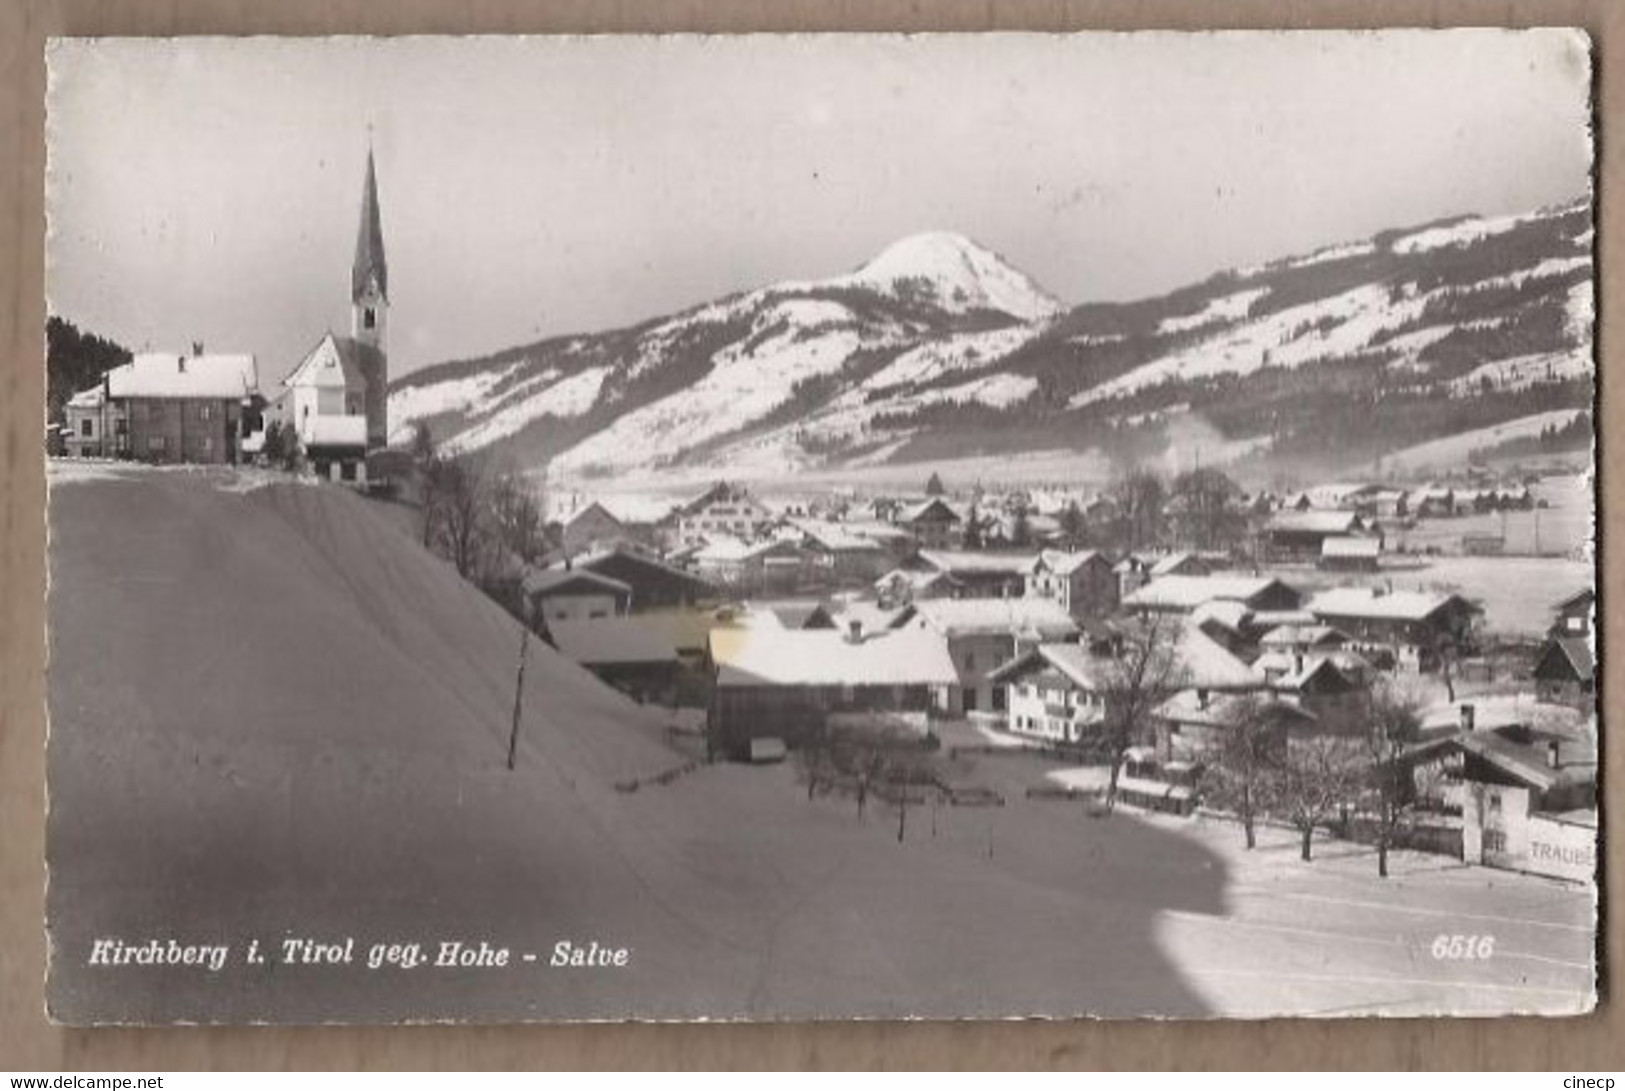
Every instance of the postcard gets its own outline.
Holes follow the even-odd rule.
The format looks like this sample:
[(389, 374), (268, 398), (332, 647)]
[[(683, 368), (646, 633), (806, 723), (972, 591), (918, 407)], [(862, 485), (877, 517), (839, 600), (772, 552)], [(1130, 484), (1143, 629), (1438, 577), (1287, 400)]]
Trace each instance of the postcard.
[(1595, 1007), (1598, 975), (1594, 266), (1590, 41), (1579, 30), (462, 38), (54, 39), (48, 49), (48, 1011), (65, 1024), (1573, 1015)]

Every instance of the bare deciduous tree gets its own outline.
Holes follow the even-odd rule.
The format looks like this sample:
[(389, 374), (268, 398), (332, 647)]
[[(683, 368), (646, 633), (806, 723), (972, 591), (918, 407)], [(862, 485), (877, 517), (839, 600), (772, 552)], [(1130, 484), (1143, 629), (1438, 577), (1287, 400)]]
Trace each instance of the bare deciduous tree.
[(1418, 795), (1409, 768), (1402, 759), (1406, 749), (1416, 741), (1421, 725), (1416, 701), (1384, 680), (1371, 683), (1365, 703), (1369, 724), (1366, 736), (1366, 795), (1375, 819), (1375, 837), (1379, 877), (1388, 877), (1388, 852), (1415, 817)]
[(1286, 740), (1280, 716), (1269, 700), (1254, 693), (1236, 697), (1225, 710), (1222, 736), (1203, 755), (1210, 764), (1207, 780), (1209, 792), (1219, 804), (1234, 811), (1241, 818), (1247, 850), (1256, 848), (1256, 818), (1269, 791), (1269, 778), (1277, 775), (1281, 756)]
[(1282, 754), (1278, 772), (1266, 780), (1270, 809), (1285, 815), (1301, 835), (1301, 857), (1305, 862), (1312, 859), (1313, 832), (1352, 801), (1358, 790), (1364, 769), (1359, 740), (1326, 734), (1318, 734), (1302, 739), (1289, 741)]
[(1106, 669), (1101, 689), (1104, 704), (1103, 737), (1111, 762), (1105, 808), (1109, 813), (1115, 805), (1120, 770), (1129, 748), (1147, 740), (1152, 730), (1152, 715), (1156, 708), (1183, 684), (1184, 672), (1177, 649), (1178, 623), (1154, 616), (1140, 625), (1129, 627), (1125, 633), (1121, 652)]
[(524, 564), (534, 563), (546, 550), (547, 546), (543, 517), (543, 506), (540, 494), (522, 475), (510, 469), (505, 469), (491, 476), (489, 491), (490, 529), (497, 543), (509, 554)]
[(437, 508), (438, 536), (444, 553), (463, 578), (479, 582), (488, 551), (488, 502), (490, 483), (483, 460), (477, 456), (465, 455), (449, 460), (443, 460), (440, 465)]

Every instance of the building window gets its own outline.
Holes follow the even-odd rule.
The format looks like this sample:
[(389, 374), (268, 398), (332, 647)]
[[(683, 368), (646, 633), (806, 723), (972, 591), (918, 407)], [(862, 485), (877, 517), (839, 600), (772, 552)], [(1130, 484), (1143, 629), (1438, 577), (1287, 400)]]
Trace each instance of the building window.
[(208, 421), (212, 419), (212, 406), (206, 403), (198, 405), (198, 418), (202, 421)]
[(81, 436), (86, 437), (92, 437), (94, 433), (94, 421), (90, 418), (86, 418), (81, 423)]
[(166, 442), (166, 437), (158, 435), (148, 437), (148, 450), (152, 452), (161, 452), (165, 450)]
[(200, 451), (204, 454), (210, 454), (212, 451), (212, 437), (202, 437), (200, 441)]
[(364, 309), (363, 314), (363, 328), (369, 330), (375, 329), (376, 323), (376, 315), (374, 309), (369, 307)]

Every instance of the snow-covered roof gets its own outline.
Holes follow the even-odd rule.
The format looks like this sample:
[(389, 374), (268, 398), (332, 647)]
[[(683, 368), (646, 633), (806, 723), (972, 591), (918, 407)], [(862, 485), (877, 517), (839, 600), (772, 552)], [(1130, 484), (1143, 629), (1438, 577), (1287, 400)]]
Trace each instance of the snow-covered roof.
[(1096, 551), (1091, 550), (1072, 552), (1045, 549), (1041, 551), (1038, 556), (1028, 560), (1024, 570), (1030, 574), (1036, 571), (1040, 564), (1052, 571), (1062, 575), (1070, 575), (1083, 566), (1103, 556)]
[(1479, 728), (1420, 743), (1408, 752), (1412, 756), (1447, 748), (1459, 749), (1473, 755), (1520, 782), (1541, 791), (1564, 785), (1595, 783), (1598, 769), (1596, 743), (1594, 738), (1578, 737), (1521, 742), (1489, 730)]
[(307, 447), (357, 447), (364, 448), (367, 444), (367, 422), (364, 415), (314, 415), (300, 424)]
[(632, 589), (624, 582), (581, 567), (532, 569), (524, 576), (523, 587), (526, 594), (532, 596), (553, 593), (574, 583), (585, 584), (603, 591), (619, 594), (630, 594)]
[(678, 657), (667, 627), (649, 623), (643, 616), (633, 616), (548, 622), (548, 630), (558, 650), (568, 658), (583, 665), (674, 662)]
[[(1015, 635), (1037, 634), (1045, 639), (1062, 639), (1077, 632), (1077, 626), (1066, 610), (1057, 602), (1044, 598), (972, 598), (968, 599), (930, 599), (913, 603), (913, 623), (949, 635), (1008, 633)], [(912, 624), (901, 619), (900, 624)]]
[(1330, 534), (1345, 534), (1364, 525), (1358, 512), (1342, 510), (1312, 510), (1304, 511), (1282, 510), (1271, 514), (1268, 527), (1272, 530)]
[(1036, 557), (1031, 553), (996, 553), (965, 551), (921, 550), (917, 555), (919, 561), (939, 571), (957, 575), (973, 573), (995, 573), (1021, 575), (1029, 571)]
[(950, 587), (959, 585), (957, 580), (949, 573), (933, 570), (917, 570), (899, 567), (888, 572), (874, 581), (874, 587), (884, 592), (892, 590), (901, 585), (907, 587), (911, 594), (918, 594), (939, 585)]
[(1262, 672), (1239, 658), (1195, 625), (1185, 625), (1175, 643), (1174, 658), (1180, 682), (1185, 685), (1207, 689), (1252, 689), (1262, 686), (1265, 680)]
[(1473, 707), (1474, 730), (1482, 733), (1521, 727), (1542, 735), (1561, 736), (1580, 736), (1586, 733), (1588, 716), (1580, 710), (1566, 705), (1540, 701), (1534, 693), (1484, 694), (1462, 700), (1437, 702), (1420, 712), (1420, 726), (1424, 735), (1455, 731), (1463, 725), (1463, 706)]
[(939, 508), (950, 523), (962, 521), (962, 517), (955, 507), (940, 497), (932, 497), (910, 506), (899, 512), (897, 522), (911, 524), (935, 508)]
[(793, 522), (793, 526), (819, 546), (832, 552), (872, 552), (881, 548), (880, 543), (874, 538), (856, 532), (845, 524), (821, 520), (804, 519)]
[(790, 630), (762, 628), (713, 630), (710, 635), (710, 652), (717, 669), (716, 685), (723, 688), (770, 685), (803, 686), (952, 685), (959, 679), (944, 638), (921, 628), (867, 633), (855, 642), (846, 632), (835, 630)]
[(1176, 574), (1178, 569), (1195, 559), (1195, 555), (1189, 552), (1175, 552), (1161, 558), (1151, 565), (1150, 573), (1153, 578)]
[(1314, 646), (1324, 644), (1342, 644), (1347, 637), (1334, 627), (1316, 624), (1287, 624), (1276, 626), (1265, 633), (1258, 643), (1265, 647)]
[(1345, 536), (1336, 536), (1322, 539), (1322, 556), (1326, 558), (1353, 559), (1370, 559), (1379, 558), (1381, 551), (1381, 540), (1373, 537)]
[(1354, 618), (1374, 620), (1422, 621), (1453, 603), (1478, 610), (1458, 595), (1417, 591), (1388, 591), (1375, 588), (1350, 587), (1328, 590), (1314, 597), (1305, 607), (1320, 618)]
[(258, 392), (258, 380), (255, 359), (251, 354), (217, 354), (191, 355), (167, 353), (142, 353), (134, 356), (131, 362), (112, 369), (106, 374), (110, 397), (240, 399)]
[(828, 606), (818, 600), (793, 600), (771, 601), (754, 600), (744, 604), (744, 612), (740, 620), (746, 627), (774, 627), (789, 630), (816, 628), (831, 629), (834, 625), (833, 616)]
[(76, 393), (67, 400), (66, 407), (76, 409), (98, 409), (104, 404), (104, 392), (101, 384)]
[(1203, 603), (1192, 610), (1190, 617), (1193, 623), (1200, 624), (1207, 622), (1216, 623), (1234, 632), (1240, 633), (1252, 617), (1252, 612), (1243, 602), (1227, 599), (1214, 599)]
[(1094, 655), (1082, 644), (1056, 642), (1043, 644), (988, 674), (989, 681), (1000, 682), (1019, 676), (1040, 665), (1052, 667), (1081, 689), (1096, 691), (1105, 686), (1111, 661), (1108, 657)]
[(834, 617), (837, 627), (844, 631), (848, 629), (851, 623), (856, 622), (861, 626), (861, 631), (877, 631), (889, 628), (907, 607), (882, 607), (879, 603), (860, 600), (846, 603)]
[(574, 512), (565, 522), (565, 527), (570, 527), (589, 517), (594, 517), (608, 520), (619, 525), (622, 521), (600, 501), (595, 500)]
[(692, 555), (696, 562), (722, 563), (744, 561), (772, 543), (756, 542), (747, 542), (735, 537), (724, 535), (718, 535), (710, 539)]
[(1223, 599), (1248, 602), (1276, 585), (1287, 586), (1272, 577), (1222, 576), (1167, 575), (1154, 579), (1124, 598), (1123, 605), (1128, 608), (1172, 609), (1190, 610), (1210, 600)]

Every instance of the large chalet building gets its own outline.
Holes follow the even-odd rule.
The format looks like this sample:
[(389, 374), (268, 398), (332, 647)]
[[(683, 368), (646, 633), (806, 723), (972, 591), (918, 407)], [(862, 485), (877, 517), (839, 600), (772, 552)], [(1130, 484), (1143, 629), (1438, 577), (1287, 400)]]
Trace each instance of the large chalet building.
[(78, 456), (120, 458), (153, 463), (236, 463), (242, 458), (244, 441), (259, 428), (261, 406), (255, 357), (247, 354), (206, 354), (196, 345), (191, 353), (143, 353), (106, 373), (100, 386), (76, 394), (67, 404), (67, 453)]

